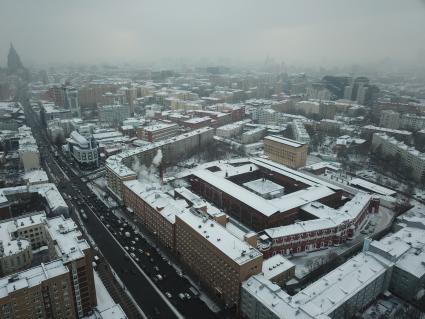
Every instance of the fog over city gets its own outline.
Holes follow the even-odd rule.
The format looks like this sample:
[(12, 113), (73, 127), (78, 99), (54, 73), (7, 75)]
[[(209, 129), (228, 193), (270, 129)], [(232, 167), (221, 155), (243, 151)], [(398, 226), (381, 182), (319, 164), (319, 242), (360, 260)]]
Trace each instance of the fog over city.
[(425, 319), (425, 0), (0, 0), (0, 319), (33, 318), (110, 319)]
[(255, 1), (235, 0), (198, 1), (194, 0), (126, 1), (58, 1), (2, 0), (0, 14), (0, 64), (4, 65), (9, 45), (12, 41), (28, 65), (64, 63), (149, 63), (169, 60), (188, 63), (234, 63), (262, 62), (268, 57), (289, 64), (330, 66), (342, 66), (356, 64), (378, 64), (384, 62), (388, 64), (412, 65), (424, 61), (425, 51), (425, 2), (417, 0), (362, 0), (358, 1), (340, 0), (317, 1), (307, 0), (292, 1), (288, 0)]

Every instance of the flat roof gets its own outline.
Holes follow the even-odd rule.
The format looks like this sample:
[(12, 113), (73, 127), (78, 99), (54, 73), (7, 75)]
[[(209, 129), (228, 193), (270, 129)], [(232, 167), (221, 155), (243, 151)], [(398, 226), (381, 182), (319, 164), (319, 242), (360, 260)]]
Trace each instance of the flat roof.
[(257, 258), (261, 258), (262, 254), (255, 248), (251, 246), (246, 242), (238, 238), (232, 234), (224, 227), (212, 219), (196, 215), (189, 211), (186, 211), (177, 217), (189, 226), (218, 250), (222, 252), (240, 266), (245, 263)]
[(269, 135), (263, 138), (269, 140), (276, 142), (287, 145), (293, 147), (297, 148), (301, 147), (305, 145), (305, 143), (302, 143), (295, 140), (290, 139), (275, 135)]
[(244, 183), (243, 186), (244, 186), (251, 190), (260, 195), (264, 195), (276, 192), (282, 192), (284, 191), (284, 187), (271, 181), (267, 179), (258, 179), (248, 182)]
[(86, 240), (82, 238), (82, 234), (79, 230), (75, 222), (71, 218), (66, 219), (65, 219), (63, 215), (57, 217), (46, 219), (46, 225), (50, 235), (55, 242), (56, 243), (55, 247), (59, 258), (61, 258), (65, 262), (78, 259), (84, 257), (84, 250), (89, 249), (90, 247)]
[(117, 175), (121, 177), (125, 177), (132, 176), (136, 177), (136, 173), (131, 169), (122, 163), (122, 160), (129, 157), (136, 156), (146, 151), (162, 147), (163, 146), (169, 144), (192, 137), (196, 135), (205, 133), (206, 132), (214, 130), (208, 126), (203, 128), (197, 129), (190, 132), (186, 133), (164, 140), (159, 141), (154, 143), (150, 143), (144, 146), (138, 147), (134, 149), (122, 152), (116, 155), (110, 156), (106, 161), (106, 167), (108, 168)]
[(0, 298), (6, 298), (9, 294), (21, 289), (30, 288), (36, 286), (49, 279), (58, 276), (65, 274), (69, 272), (68, 268), (59, 260), (58, 260), (47, 263), (43, 264), (43, 263), (39, 266), (25, 270), (21, 272), (17, 273), (1, 278), (0, 279)]
[(388, 188), (379, 185), (359, 178), (355, 178), (351, 180), (350, 179), (349, 184), (353, 186), (358, 186), (378, 194), (388, 196), (394, 196), (397, 192)]
[(262, 270), (264, 276), (269, 280), (285, 272), (294, 267), (295, 267), (295, 264), (280, 254), (277, 254), (263, 261)]

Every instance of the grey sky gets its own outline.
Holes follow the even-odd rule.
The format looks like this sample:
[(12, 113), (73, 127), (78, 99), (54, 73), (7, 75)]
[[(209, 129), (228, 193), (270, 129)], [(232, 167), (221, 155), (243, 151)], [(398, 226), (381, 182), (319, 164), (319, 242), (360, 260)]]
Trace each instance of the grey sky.
[(388, 59), (398, 62), (407, 63), (425, 62), (425, 2), (418, 0), (215, 0), (208, 1), (198, 0), (75, 0), (71, 1), (49, 0), (0, 0), (0, 64), (4, 66), (9, 43), (13, 41), (24, 63), (65, 63), (140, 62), (153, 61), (169, 57), (198, 61), (203, 58), (214, 60), (218, 58), (229, 58), (236, 61), (263, 61), (267, 56), (290, 63), (338, 65), (358, 63), (373, 63)]

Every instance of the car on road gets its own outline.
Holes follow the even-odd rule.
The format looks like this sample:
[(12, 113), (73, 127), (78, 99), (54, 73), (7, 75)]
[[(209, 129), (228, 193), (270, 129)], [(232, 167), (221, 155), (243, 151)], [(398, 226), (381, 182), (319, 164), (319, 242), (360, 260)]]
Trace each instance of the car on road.
[(167, 297), (171, 299), (172, 298), (172, 294), (168, 292), (165, 293), (165, 294)]

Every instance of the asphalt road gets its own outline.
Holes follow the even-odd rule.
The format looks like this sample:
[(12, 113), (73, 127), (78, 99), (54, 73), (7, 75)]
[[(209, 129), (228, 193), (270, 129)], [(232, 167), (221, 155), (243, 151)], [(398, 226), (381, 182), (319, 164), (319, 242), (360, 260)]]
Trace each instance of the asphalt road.
[[(70, 168), (68, 164), (60, 156), (56, 158), (52, 152), (51, 147), (44, 132), (36, 120), (33, 112), (27, 109), (27, 120), (32, 128), (34, 136), (39, 143), (43, 166), (53, 176), (60, 191), (78, 210), (83, 218), (85, 227), (108, 262), (115, 270), (139, 306), (149, 318), (218, 318), (194, 293), (189, 281), (180, 274), (148, 244), (140, 234), (136, 234), (124, 221), (114, 215), (104, 204)], [(132, 258), (127, 256), (122, 247), (128, 247), (128, 254), (134, 254)], [(70, 217), (79, 223), (77, 216), (72, 212)], [(130, 237), (125, 236), (126, 231)], [(64, 175), (68, 175), (69, 181)], [(146, 274), (150, 279), (146, 278)]]

